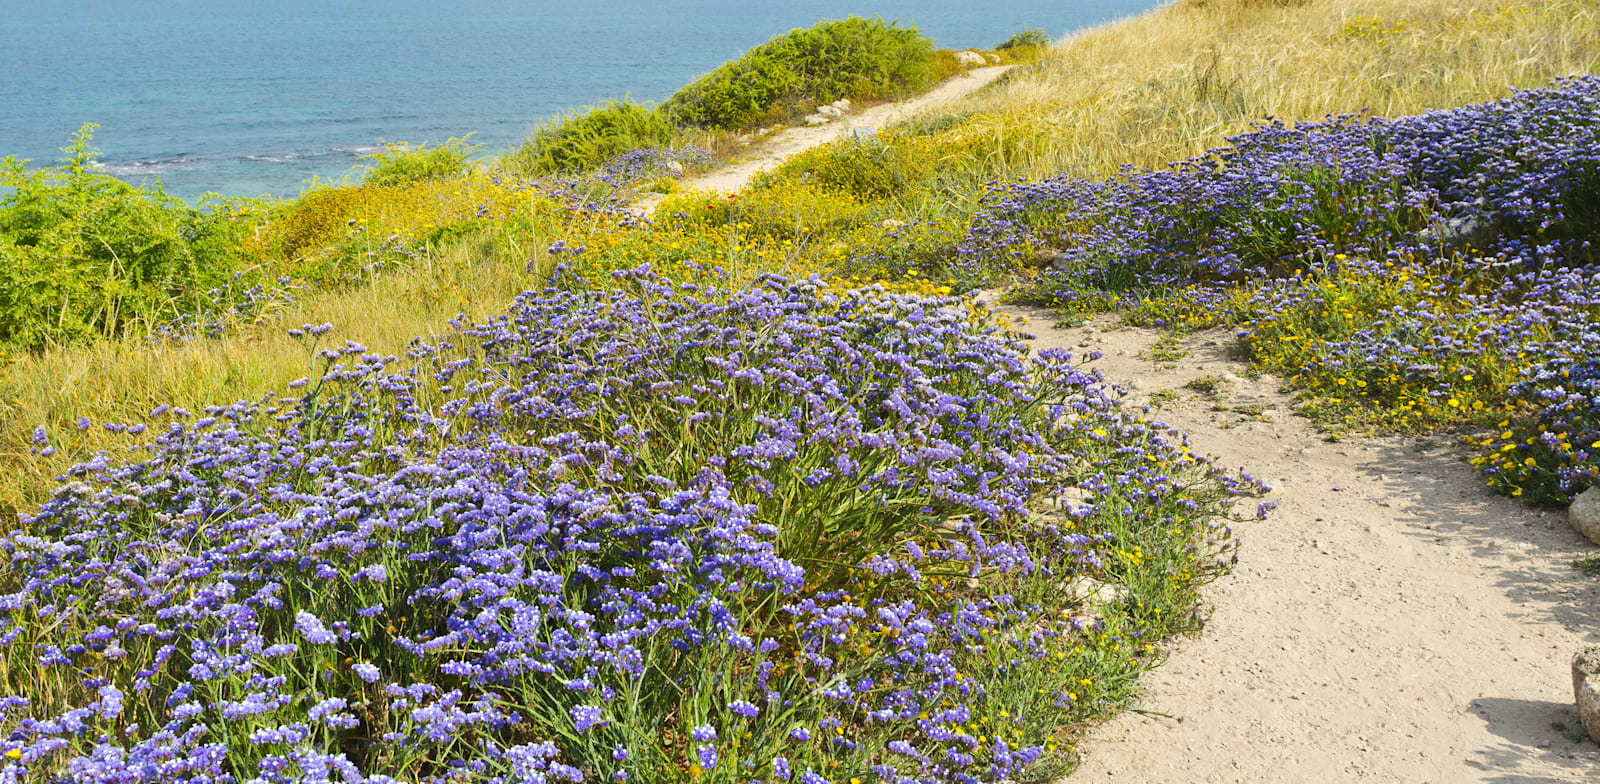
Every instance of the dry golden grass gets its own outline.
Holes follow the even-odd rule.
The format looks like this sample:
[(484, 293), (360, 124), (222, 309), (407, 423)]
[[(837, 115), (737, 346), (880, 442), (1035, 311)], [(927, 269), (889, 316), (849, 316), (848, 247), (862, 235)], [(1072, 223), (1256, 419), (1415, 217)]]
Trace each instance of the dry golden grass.
[[(287, 383), (315, 372), (307, 344), (289, 337), (286, 329), (306, 323), (335, 325), (322, 345), (354, 341), (383, 354), (399, 354), (414, 337), (439, 334), (458, 313), (477, 319), (500, 311), (521, 291), (541, 284), (537, 275), (528, 273), (528, 257), (542, 257), (544, 252), (505, 247), (501, 239), (487, 235), (468, 239), (412, 266), (375, 277), (369, 284), (335, 292), (309, 294), (263, 324), (231, 332), (220, 339), (199, 339), (185, 343), (154, 344), (134, 339), (52, 350), (33, 356), (16, 357), (0, 369), (0, 529), (7, 528), (15, 513), (36, 506), (63, 470), (101, 449), (114, 450), (136, 443), (134, 439), (105, 432), (100, 423), (143, 423), (153, 407), (163, 404), (195, 410), (287, 390)], [(59, 453), (47, 458), (32, 453), (27, 440), (34, 427), (44, 425)], [(96, 426), (80, 432), (74, 422), (86, 415)]]
[(1020, 114), (1053, 129), (1049, 144), (1033, 145), (1011, 173), (1039, 177), (1064, 171), (1085, 174), (1110, 173), (1125, 163), (1149, 168), (1201, 153), (1267, 116), (1294, 122), (1365, 110), (1378, 116), (1397, 116), (1502, 97), (1513, 87), (1537, 87), (1560, 75), (1595, 72), (1600, 63), (1600, 21), (1595, 0), (1504, 1), (1478, 0), (1186, 0), (1148, 13), (1069, 36), (1038, 64), (971, 98), (962, 111)]

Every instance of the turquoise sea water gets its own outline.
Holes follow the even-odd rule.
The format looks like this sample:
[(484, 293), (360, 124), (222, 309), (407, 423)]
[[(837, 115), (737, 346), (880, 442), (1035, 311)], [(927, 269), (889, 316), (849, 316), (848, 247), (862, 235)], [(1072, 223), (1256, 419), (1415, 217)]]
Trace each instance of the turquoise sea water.
[(104, 170), (132, 182), (158, 177), (169, 191), (190, 200), (209, 190), (231, 196), (294, 195), (313, 177), (338, 179), (382, 141), (436, 142), (471, 132), (487, 154), (513, 148), (538, 124), (559, 112), (627, 94), (639, 101), (660, 101), (694, 78), (770, 37), (827, 18), (876, 15), (915, 24), (944, 48), (991, 47), (1022, 29), (1045, 28), (1053, 36), (1155, 7), (1161, 0), (684, 0), (477, 0), (455, 3), (392, 0), (0, 0), (0, 152), (43, 163), (54, 160), (79, 125), (98, 122), (95, 141)]

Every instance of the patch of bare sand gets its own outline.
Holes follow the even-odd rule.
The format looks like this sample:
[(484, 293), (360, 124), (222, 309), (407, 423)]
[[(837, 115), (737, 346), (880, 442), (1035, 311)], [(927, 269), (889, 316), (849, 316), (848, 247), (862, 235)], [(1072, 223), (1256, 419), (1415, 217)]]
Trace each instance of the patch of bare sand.
[[(1203, 332), (1182, 342), (1183, 358), (1166, 368), (1138, 356), (1160, 336), (1155, 330), (1111, 326), (1109, 320), (1058, 330), (1049, 311), (1007, 306), (1003, 310), (1029, 318), (1035, 346), (1105, 353), (1095, 365), (1112, 381), (1129, 387), (1131, 403), (1165, 399), (1158, 418), (1190, 435), (1194, 447), (1230, 467), (1243, 467), (1275, 489), (1267, 498), (1280, 506), (1267, 521), (1242, 525), (1240, 562), (1234, 573), (1208, 588), (1211, 622), (1197, 638), (1177, 642), (1168, 663), (1143, 677), (1139, 707), (1092, 730), (1081, 746), (1085, 763), (1065, 782), (1401, 782), (1527, 784), (1600, 781), (1600, 748), (1584, 738), (1572, 702), (1569, 660), (1583, 644), (1600, 641), (1600, 584), (1568, 565), (1593, 549), (1558, 512), (1537, 511), (1486, 490), (1450, 438), (1357, 438), (1330, 443), (1290, 410), (1292, 401), (1272, 378), (1248, 379), (1246, 365), (1228, 358), (1229, 333)], [(1183, 387), (1202, 375), (1227, 379), (1215, 396)]]

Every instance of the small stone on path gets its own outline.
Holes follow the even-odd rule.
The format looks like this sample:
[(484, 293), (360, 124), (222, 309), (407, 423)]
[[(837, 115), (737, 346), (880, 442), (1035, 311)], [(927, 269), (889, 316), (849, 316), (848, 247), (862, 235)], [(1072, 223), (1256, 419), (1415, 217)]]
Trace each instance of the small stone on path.
[(1590, 487), (1576, 497), (1568, 509), (1569, 518), (1574, 528), (1595, 544), (1600, 544), (1600, 487)]
[(1576, 705), (1581, 722), (1591, 738), (1600, 744), (1600, 646), (1590, 646), (1579, 652), (1573, 659), (1572, 672)]

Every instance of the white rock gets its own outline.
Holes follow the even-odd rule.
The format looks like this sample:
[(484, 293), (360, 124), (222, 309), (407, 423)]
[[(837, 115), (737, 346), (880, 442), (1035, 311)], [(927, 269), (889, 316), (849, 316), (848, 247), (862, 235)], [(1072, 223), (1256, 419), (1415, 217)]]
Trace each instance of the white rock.
[(987, 61), (983, 54), (976, 51), (967, 50), (955, 53), (955, 57), (959, 65), (968, 67), (985, 65)]
[(1080, 487), (1073, 486), (1064, 488), (1060, 491), (1059, 500), (1075, 507), (1094, 504), (1095, 499), (1094, 494), (1090, 491)]
[(852, 105), (850, 100), (846, 98), (841, 98), (831, 104), (833, 106), (843, 111), (849, 111)]
[(666, 168), (672, 175), (681, 175), (684, 171), (684, 167), (682, 163), (678, 161), (670, 161), (666, 164)]
[(829, 122), (830, 118), (820, 114), (810, 114), (805, 117), (804, 121), (806, 125), (811, 126), (825, 124)]
[(836, 118), (842, 116), (842, 111), (833, 105), (824, 105), (817, 108), (817, 114), (831, 118)]
[(1576, 497), (1571, 504), (1568, 511), (1570, 521), (1574, 528), (1595, 544), (1600, 544), (1600, 487), (1590, 487)]
[(985, 56), (989, 64), (993, 65), (997, 65), (1001, 63), (1001, 59), (999, 55), (991, 53)]
[(1600, 743), (1600, 646), (1589, 646), (1575, 655), (1572, 665), (1572, 675), (1577, 709), (1582, 723), (1592, 739)]
[(1127, 587), (1085, 576), (1077, 576), (1068, 581), (1065, 587), (1066, 594), (1080, 604), (1113, 605), (1122, 603), (1127, 595)]
[(889, 230), (893, 230), (901, 228), (905, 226), (907, 222), (893, 218), (884, 220), (880, 225), (884, 229)]

